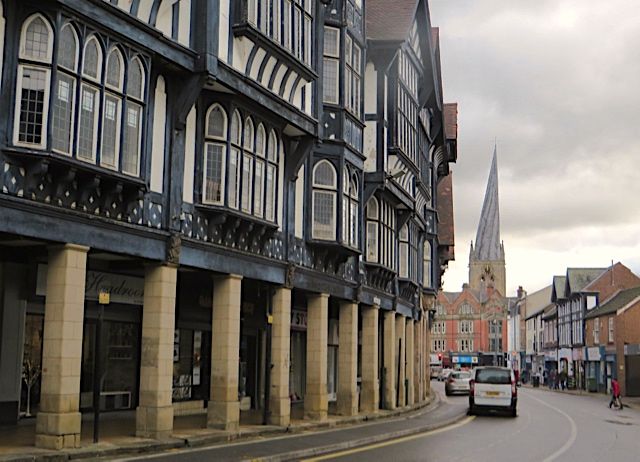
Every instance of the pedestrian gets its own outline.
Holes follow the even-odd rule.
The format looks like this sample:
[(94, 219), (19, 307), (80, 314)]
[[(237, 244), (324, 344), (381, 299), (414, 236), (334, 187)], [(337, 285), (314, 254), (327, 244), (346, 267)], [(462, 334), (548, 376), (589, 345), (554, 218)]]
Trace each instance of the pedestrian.
[(622, 409), (622, 404), (620, 398), (620, 387), (618, 382), (616, 378), (613, 378), (611, 382), (611, 393), (612, 395), (611, 400), (609, 404), (610, 409), (613, 405), (614, 406), (619, 409)]
[(544, 385), (548, 385), (549, 381), (549, 374), (547, 369), (544, 369), (543, 374), (543, 383)]

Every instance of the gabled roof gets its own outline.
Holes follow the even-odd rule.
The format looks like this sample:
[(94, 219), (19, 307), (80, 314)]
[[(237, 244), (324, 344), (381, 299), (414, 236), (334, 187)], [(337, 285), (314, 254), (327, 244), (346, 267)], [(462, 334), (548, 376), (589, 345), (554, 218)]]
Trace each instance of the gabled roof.
[(533, 293), (527, 294), (526, 311), (527, 311), (525, 315), (527, 319), (537, 314), (542, 311), (551, 304), (552, 285), (550, 285)]
[(566, 294), (568, 295), (583, 291), (585, 287), (586, 287), (601, 274), (607, 270), (607, 268), (567, 268), (566, 289)]
[(365, 10), (366, 28), (367, 38), (371, 40), (388, 41), (402, 41), (407, 38), (411, 29), (419, 2), (419, 0), (367, 0)]
[(609, 301), (587, 313), (585, 319), (593, 318), (614, 313), (628, 304), (638, 297), (640, 297), (640, 287), (637, 287), (625, 290), (612, 297)]
[(544, 313), (542, 319), (545, 320), (553, 319), (557, 317), (557, 306), (554, 304), (550, 304), (549, 306), (544, 309)]
[(559, 299), (563, 299), (567, 297), (565, 297), (565, 293), (566, 277), (564, 276), (554, 276), (552, 286), (552, 296), (551, 300), (554, 302)]

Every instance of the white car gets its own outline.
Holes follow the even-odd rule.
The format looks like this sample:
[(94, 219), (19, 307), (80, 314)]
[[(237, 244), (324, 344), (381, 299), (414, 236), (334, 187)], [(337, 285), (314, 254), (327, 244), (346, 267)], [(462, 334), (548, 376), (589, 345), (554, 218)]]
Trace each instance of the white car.
[(512, 417), (517, 417), (517, 388), (514, 374), (511, 369), (504, 367), (478, 367), (474, 369), (470, 383), (469, 400), (469, 414), (473, 415), (480, 410), (504, 410), (509, 412)]
[(471, 372), (467, 371), (452, 371), (449, 375), (445, 383), (445, 394), (449, 396), (456, 393), (469, 394), (470, 386)]
[(448, 368), (443, 368), (438, 376), (438, 381), (446, 381), (450, 373), (454, 371), (453, 370)]

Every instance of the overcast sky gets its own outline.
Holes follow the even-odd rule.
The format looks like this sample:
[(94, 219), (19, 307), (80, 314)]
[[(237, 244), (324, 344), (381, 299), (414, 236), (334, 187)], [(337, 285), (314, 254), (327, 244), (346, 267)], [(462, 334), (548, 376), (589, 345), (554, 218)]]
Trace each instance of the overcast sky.
[(432, 25), (440, 27), (442, 69), (445, 101), (459, 103), (458, 162), (453, 166), (456, 255), (444, 277), (444, 290), (458, 291), (468, 278), (469, 243), (475, 238), (494, 142), (497, 137), (501, 224), (507, 264), (507, 295), (513, 295), (520, 284), (530, 293), (551, 283), (553, 274), (564, 274), (567, 267), (605, 267), (613, 260), (622, 262), (640, 275), (640, 2), (635, 0), (430, 0)]

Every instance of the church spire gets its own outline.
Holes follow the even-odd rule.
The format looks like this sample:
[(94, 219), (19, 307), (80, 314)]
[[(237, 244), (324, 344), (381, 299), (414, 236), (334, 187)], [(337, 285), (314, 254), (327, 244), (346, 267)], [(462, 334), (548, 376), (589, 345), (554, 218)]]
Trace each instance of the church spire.
[(475, 250), (472, 246), (472, 258), (478, 261), (495, 261), (504, 260), (504, 251), (501, 243), (500, 236), (499, 200), (498, 189), (497, 150), (497, 145), (494, 145), (494, 152), (480, 219), (475, 242)]

